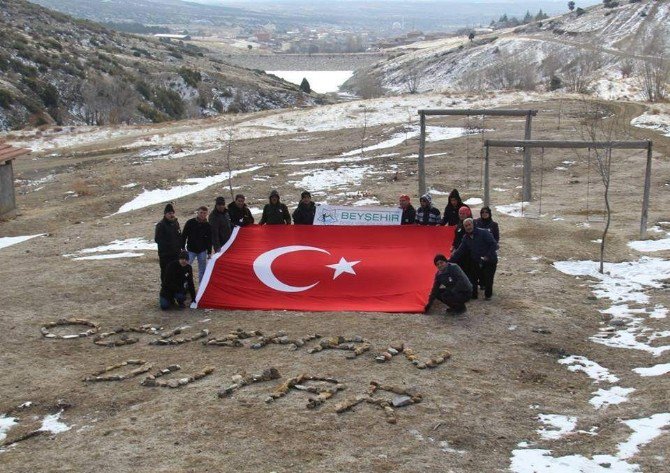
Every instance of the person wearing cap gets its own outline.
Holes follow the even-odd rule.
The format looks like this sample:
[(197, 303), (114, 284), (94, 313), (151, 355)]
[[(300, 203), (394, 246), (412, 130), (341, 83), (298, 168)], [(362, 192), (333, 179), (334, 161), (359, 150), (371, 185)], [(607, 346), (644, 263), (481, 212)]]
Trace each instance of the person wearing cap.
[(245, 202), (245, 196), (242, 194), (236, 194), (234, 202), (229, 203), (228, 208), (229, 216), (233, 227), (237, 226), (242, 227), (254, 224), (254, 218), (251, 213)]
[(472, 218), (466, 218), (463, 222), (465, 233), (461, 243), (449, 259), (450, 262), (457, 262), (470, 261), (471, 265), (470, 272), (466, 271), (472, 285), (472, 299), (477, 299), (478, 295), (478, 291), (477, 282), (480, 281), (484, 287), (485, 295), (485, 299), (488, 300), (492, 297), (493, 276), (497, 265), (497, 251), (498, 245), (491, 233), (483, 229), (476, 228)]
[(259, 223), (261, 225), (267, 224), (270, 225), (280, 225), (282, 224), (291, 225), (291, 216), (286, 205), (280, 202), (280, 197), (277, 190), (272, 190), (269, 196), (269, 203), (265, 205), (263, 211), (261, 219)]
[(185, 308), (186, 291), (187, 289), (193, 303), (196, 297), (193, 276), (193, 271), (192, 266), (188, 263), (189, 255), (187, 251), (182, 251), (179, 255), (177, 260), (170, 262), (167, 266), (164, 279), (162, 282), (159, 297), (159, 302), (161, 310), (167, 310), (176, 305), (180, 308)]
[(175, 210), (172, 203), (168, 203), (164, 209), (164, 216), (162, 220), (155, 225), (155, 242), (157, 243), (160, 269), (161, 273), (161, 281), (163, 281), (166, 268), (169, 263), (178, 259), (181, 248), (181, 233), (180, 226), (175, 214)]
[(316, 210), (316, 206), (311, 199), (311, 194), (307, 191), (303, 191), (301, 194), (301, 199), (297, 207), (293, 213), (293, 222), (297, 225), (312, 225), (315, 217)]
[[(459, 246), (465, 233), (465, 230), (463, 226), (463, 221), (468, 218), (472, 217), (471, 209), (467, 206), (461, 206), (458, 213), (459, 222), (456, 229), (451, 251), (453, 253)], [(462, 267), (467, 273), (466, 268)]]
[(465, 303), (470, 300), (472, 292), (472, 285), (468, 277), (458, 265), (448, 262), (447, 258), (441, 254), (434, 256), (434, 263), (437, 268), (437, 272), (435, 276), (434, 281), (424, 312), (428, 312), (435, 299), (442, 301), (447, 306), (446, 313), (456, 315), (466, 311)]
[(215, 206), (209, 215), (208, 220), (212, 230), (212, 245), (215, 253), (218, 253), (231, 236), (232, 228), (231, 221), (224, 197), (220, 196), (215, 199)]
[(188, 250), (189, 262), (191, 265), (196, 258), (198, 262), (199, 279), (198, 277), (199, 284), (201, 283), (206, 269), (207, 261), (211, 256), (212, 248), (212, 228), (208, 220), (208, 207), (202, 206), (197, 209), (196, 217), (189, 219), (186, 223), (182, 235), (182, 249)]
[(405, 225), (414, 224), (416, 220), (416, 212), (413, 206), (411, 205), (409, 195), (404, 194), (399, 197), (399, 208), (403, 209), (401, 220), (401, 225)]
[(419, 225), (439, 225), (441, 220), (440, 217), (441, 215), (439, 209), (438, 209), (432, 205), (432, 197), (428, 194), (423, 194), (420, 199), (420, 207), (416, 211), (416, 218), (415, 223)]

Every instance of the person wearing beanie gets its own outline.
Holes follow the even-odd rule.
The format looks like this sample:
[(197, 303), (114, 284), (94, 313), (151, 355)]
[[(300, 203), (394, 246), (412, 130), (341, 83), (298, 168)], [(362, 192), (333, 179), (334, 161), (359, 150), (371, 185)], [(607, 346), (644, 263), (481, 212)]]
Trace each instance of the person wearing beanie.
[(188, 263), (192, 264), (197, 258), (198, 264), (199, 277), (198, 280), (200, 285), (203, 279), (208, 259), (211, 257), (212, 247), (212, 228), (208, 220), (208, 207), (202, 206), (197, 209), (196, 217), (190, 219), (186, 222), (182, 236), (182, 248), (187, 250), (189, 258)]
[(447, 258), (441, 254), (434, 256), (434, 263), (437, 268), (437, 272), (435, 276), (434, 281), (424, 312), (428, 312), (435, 299), (442, 301), (447, 306), (446, 313), (456, 315), (466, 311), (465, 303), (470, 300), (472, 292), (472, 286), (468, 277), (458, 265), (448, 262)]
[(440, 217), (440, 211), (436, 207), (432, 206), (432, 197), (428, 194), (423, 194), (420, 199), (420, 207), (416, 211), (416, 218), (415, 223), (419, 225), (439, 225), (441, 220)]
[(463, 203), (459, 193), (457, 189), (453, 189), (450, 193), (448, 199), (448, 203), (444, 210), (443, 217), (441, 224), (443, 225), (454, 226), (458, 225), (460, 222), (459, 215), (458, 213), (460, 208), (467, 205)]
[(215, 206), (209, 215), (208, 220), (212, 230), (212, 245), (215, 253), (218, 253), (231, 236), (232, 228), (231, 220), (229, 214), (224, 198), (220, 196), (215, 199)]
[(401, 225), (405, 225), (414, 224), (416, 220), (416, 211), (410, 202), (410, 196), (404, 194), (399, 197), (399, 208), (403, 209), (401, 220)]
[[(458, 212), (459, 221), (456, 229), (455, 234), (454, 240), (452, 244), (452, 253), (458, 248), (460, 244), (465, 233), (463, 226), (463, 221), (468, 218), (472, 217), (471, 209), (467, 206), (463, 205), (465, 206), (461, 206)], [(465, 270), (467, 268), (462, 268)]]
[(315, 217), (316, 210), (316, 206), (311, 199), (311, 194), (307, 191), (303, 191), (301, 194), (301, 199), (297, 207), (293, 213), (293, 222), (297, 225), (301, 224), (304, 225), (312, 225)]
[(261, 219), (259, 223), (261, 225), (267, 224), (270, 225), (280, 225), (282, 224), (291, 225), (291, 216), (286, 205), (280, 202), (280, 197), (278, 191), (272, 190), (269, 196), (269, 203), (265, 205), (263, 211)]
[(176, 304), (180, 309), (185, 307), (186, 290), (187, 288), (192, 302), (194, 302), (196, 298), (192, 266), (188, 263), (189, 255), (187, 251), (182, 251), (179, 255), (177, 260), (169, 263), (166, 269), (164, 281), (163, 279), (159, 296), (159, 303), (162, 310), (168, 310)]
[(463, 222), (463, 226), (465, 230), (465, 234), (459, 247), (451, 255), (448, 261), (458, 263), (462, 268), (464, 262), (470, 262), (470, 267), (464, 270), (468, 276), (472, 285), (472, 299), (477, 299), (478, 295), (477, 281), (481, 282), (484, 287), (486, 301), (492, 297), (493, 278), (497, 265), (497, 251), (498, 245), (492, 235), (488, 231), (475, 227), (474, 222), (472, 218), (466, 218)]
[(245, 196), (242, 194), (236, 194), (234, 202), (229, 203), (228, 208), (229, 216), (233, 227), (237, 226), (242, 227), (254, 224), (254, 218), (251, 213), (245, 202)]
[(499, 226), (497, 222), (493, 221), (490, 207), (486, 206), (481, 208), (480, 213), (480, 218), (475, 220), (475, 227), (487, 230), (491, 233), (497, 243), (499, 243)]
[(175, 214), (175, 210), (172, 203), (168, 203), (164, 209), (164, 216), (162, 220), (155, 225), (155, 242), (157, 243), (160, 269), (161, 273), (161, 282), (164, 278), (166, 269), (169, 263), (177, 260), (179, 256), (181, 248), (181, 231), (180, 226)]

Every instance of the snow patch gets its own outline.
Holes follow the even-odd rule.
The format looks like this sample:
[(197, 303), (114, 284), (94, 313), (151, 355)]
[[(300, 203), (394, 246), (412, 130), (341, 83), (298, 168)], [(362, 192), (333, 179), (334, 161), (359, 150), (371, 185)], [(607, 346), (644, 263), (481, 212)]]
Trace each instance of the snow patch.
[(303, 78), (307, 80), (312, 91), (323, 94), (339, 91), (340, 86), (349, 79), (353, 75), (353, 71), (266, 71), (266, 73), (274, 75), (288, 82), (298, 85), (302, 82)]
[(596, 395), (588, 401), (597, 409), (611, 405), (616, 405), (628, 401), (628, 396), (637, 390), (634, 388), (622, 388), (618, 386), (614, 386), (608, 390), (602, 388), (592, 394)]
[(62, 410), (57, 413), (45, 416), (42, 422), (42, 427), (38, 430), (48, 432), (54, 434), (58, 434), (67, 431), (72, 428), (59, 420), (63, 412)]
[(568, 365), (568, 370), (574, 372), (582, 371), (583, 372), (597, 383), (603, 381), (613, 383), (620, 381), (618, 377), (610, 373), (608, 369), (594, 362), (583, 356), (578, 356), (572, 355), (558, 360), (560, 364)]
[(0, 442), (5, 441), (3, 440), (7, 437), (7, 433), (13, 426), (18, 424), (15, 418), (11, 417), (7, 417), (3, 414), (4, 415), (0, 415)]
[(11, 237), (0, 237), (0, 249), (15, 245), (28, 240), (38, 237), (46, 235), (47, 234), (38, 234), (34, 235), (25, 236)]
[(670, 372), (670, 363), (663, 364), (659, 364), (649, 367), (636, 368), (632, 370), (634, 372), (643, 377), (647, 377), (660, 376), (666, 374)]
[(576, 427), (577, 423), (577, 418), (572, 416), (549, 414), (539, 414), (538, 419), (544, 426), (537, 431), (541, 438), (547, 440), (556, 440), (561, 438), (573, 431)]
[(519, 202), (514, 204), (496, 206), (496, 209), (499, 213), (513, 217), (523, 217), (525, 211), (530, 204), (530, 202)]
[(141, 253), (123, 252), (119, 253), (108, 254), (78, 257), (73, 258), (73, 260), (78, 261), (103, 260), (113, 259), (128, 258), (140, 257), (145, 256)]

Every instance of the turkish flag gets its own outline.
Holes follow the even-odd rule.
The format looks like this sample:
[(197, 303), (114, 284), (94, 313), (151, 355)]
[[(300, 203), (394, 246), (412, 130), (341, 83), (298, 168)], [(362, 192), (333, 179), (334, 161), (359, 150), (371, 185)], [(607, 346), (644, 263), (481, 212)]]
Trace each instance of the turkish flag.
[(235, 227), (229, 242), (210, 260), (196, 299), (198, 308), (325, 311), (423, 312), (436, 272), (433, 259), (438, 252), (448, 256), (453, 240), (455, 227), (401, 226), (369, 226), (363, 227), (341, 226), (276, 225), (264, 226)]

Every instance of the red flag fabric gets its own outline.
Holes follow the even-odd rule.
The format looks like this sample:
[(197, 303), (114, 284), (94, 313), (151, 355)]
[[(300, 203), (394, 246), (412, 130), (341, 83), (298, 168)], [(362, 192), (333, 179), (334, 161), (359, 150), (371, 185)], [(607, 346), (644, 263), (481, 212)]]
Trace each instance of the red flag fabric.
[(454, 227), (400, 226), (375, 226), (371, 227), (286, 225), (254, 226), (236, 227), (229, 241), (210, 261), (196, 299), (199, 308), (319, 311), (338, 311), (423, 312), (436, 270), (432, 260), (440, 252), (448, 256), (454, 237)]

